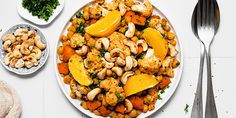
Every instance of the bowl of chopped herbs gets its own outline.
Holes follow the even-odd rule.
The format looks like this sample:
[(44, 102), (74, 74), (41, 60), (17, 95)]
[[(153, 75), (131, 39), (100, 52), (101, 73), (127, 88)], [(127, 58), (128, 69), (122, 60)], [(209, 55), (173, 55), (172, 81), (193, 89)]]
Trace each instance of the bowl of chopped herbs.
[(35, 24), (40, 25), (47, 25), (51, 23), (60, 13), (63, 9), (64, 5), (64, 0), (18, 0), (17, 7), (18, 12), (21, 17)]

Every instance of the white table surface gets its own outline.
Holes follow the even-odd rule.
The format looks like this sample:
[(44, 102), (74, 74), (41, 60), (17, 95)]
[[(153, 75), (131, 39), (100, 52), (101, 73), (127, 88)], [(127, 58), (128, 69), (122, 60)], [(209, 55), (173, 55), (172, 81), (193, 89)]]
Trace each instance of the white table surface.
[[(18, 92), (22, 101), (23, 109), (22, 118), (67, 118), (65, 117), (76, 118), (85, 117), (85, 115), (80, 112), (74, 107), (69, 102), (61, 91), (56, 80), (53, 62), (53, 55), (55, 52), (55, 45), (63, 26), (70, 16), (79, 8), (85, 4), (87, 0), (65, 0), (65, 6), (63, 11), (53, 23), (46, 27), (40, 27), (41, 31), (43, 32), (50, 44), (50, 55), (45, 66), (35, 74), (30, 76), (19, 76), (11, 73), (4, 69), (2, 65), (0, 68), (0, 80), (4, 80), (14, 87)], [(181, 81), (175, 93), (166, 105), (151, 117), (162, 118), (171, 118), (175, 117), (182, 118), (189, 118), (196, 88), (199, 63), (199, 45), (198, 41), (193, 34), (190, 25), (192, 12), (197, 0), (151, 0), (171, 21), (179, 35), (179, 37), (183, 45), (184, 55), (184, 69)], [(233, 28), (236, 26), (235, 8), (236, 1), (232, 0), (220, 0), (218, 1), (221, 12), (221, 25), (212, 47), (212, 66), (213, 82), (217, 108), (219, 118), (236, 118), (236, 94), (235, 96), (236, 84), (235, 70), (236, 64), (236, 46), (235, 32)], [(0, 0), (0, 29), (2, 29), (0, 35), (13, 25), (21, 23), (29, 23), (21, 18), (17, 13), (16, 8), (16, 0)], [(186, 104), (190, 105), (188, 113), (184, 113), (184, 109)], [(204, 78), (204, 102), (205, 100), (205, 94), (206, 78)], [(206, 72), (204, 76), (206, 77)]]

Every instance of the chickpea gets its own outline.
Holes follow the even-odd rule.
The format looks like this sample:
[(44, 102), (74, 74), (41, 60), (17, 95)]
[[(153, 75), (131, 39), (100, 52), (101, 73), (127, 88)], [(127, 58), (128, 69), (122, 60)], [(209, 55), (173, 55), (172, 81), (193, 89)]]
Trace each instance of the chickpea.
[(134, 1), (132, 0), (126, 0), (125, 3), (126, 6), (131, 7), (134, 3)]
[(109, 105), (108, 104), (106, 101), (105, 97), (103, 97), (102, 101), (102, 105), (105, 106)]
[(68, 31), (75, 32), (76, 28), (72, 25), (68, 28)]
[(63, 47), (70, 45), (70, 42), (68, 41), (64, 42), (63, 43)]
[(151, 88), (149, 89), (148, 90), (148, 94), (153, 95), (157, 93), (157, 90), (155, 88)]
[(57, 50), (57, 52), (59, 55), (63, 54), (63, 46), (60, 46)]
[(119, 113), (117, 115), (118, 118), (124, 118), (125, 116), (123, 114)]
[(154, 109), (155, 109), (155, 105), (154, 104), (150, 104), (148, 107), (149, 112), (150, 111)]
[(76, 99), (76, 95), (75, 94), (72, 90), (70, 93), (70, 97), (73, 99)]
[(128, 115), (131, 117), (137, 117), (138, 115), (138, 114), (137, 110), (133, 109)]
[(113, 111), (112, 111), (109, 116), (112, 118), (116, 118), (117, 117), (117, 113)]
[(84, 11), (83, 16), (83, 17), (85, 20), (89, 20), (90, 16), (90, 15), (88, 11)]
[(164, 74), (165, 75), (166, 75), (172, 78), (173, 76), (174, 78), (174, 72), (172, 68), (166, 68)]
[(170, 32), (167, 33), (167, 37), (169, 40), (173, 40), (175, 38), (175, 34)]
[(78, 18), (74, 18), (72, 21), (72, 25), (74, 26), (78, 24)]
[(68, 75), (66, 75), (66, 77), (65, 75), (63, 79), (65, 84), (69, 84), (71, 80), (71, 77)]
[(161, 23), (159, 22), (161, 21), (157, 18), (153, 18), (153, 16), (150, 20), (149, 25), (149, 27), (156, 28), (157, 24)]
[(88, 40), (91, 38), (91, 34), (90, 36), (87, 32), (86, 34), (85, 32), (84, 37), (87, 41)]
[(68, 31), (67, 36), (69, 39), (73, 36), (74, 32), (70, 31)]
[(125, 117), (126, 118), (132, 118), (130, 116), (126, 114)]
[(142, 32), (137, 30), (135, 32), (135, 36), (140, 37), (138, 38), (142, 38), (141, 35), (142, 37)]
[(64, 57), (63, 55), (59, 55), (59, 60), (62, 61), (63, 61)]
[(88, 108), (85, 102), (83, 100), (80, 104), (84, 109), (88, 110)]
[(163, 28), (165, 31), (169, 32), (171, 29), (169, 25), (164, 25)]
[(63, 42), (64, 42), (68, 40), (68, 37), (64, 35), (61, 35), (60, 39), (62, 43)]
[(97, 99), (100, 101), (102, 101), (104, 97), (104, 95), (102, 94), (98, 94)]
[(98, 84), (99, 83), (98, 79), (94, 78), (93, 81), (94, 84)]
[(174, 46), (176, 46), (176, 40), (172, 39), (174, 40), (171, 40), (168, 42)]
[(89, 12), (89, 6), (85, 6), (83, 9), (84, 12)]
[(125, 27), (121, 27), (119, 30), (120, 33), (124, 34), (126, 32), (126, 28)]
[(87, 44), (90, 48), (91, 47), (95, 46), (96, 40), (94, 38), (90, 38), (87, 42)]
[(163, 18), (162, 20), (161, 18), (161, 25), (164, 26), (167, 24), (167, 19)]
[(181, 63), (176, 59), (174, 59), (172, 63), (172, 67), (175, 68)]
[(146, 105), (145, 106), (144, 104), (143, 111), (145, 114), (148, 110), (148, 106)]
[(139, 40), (137, 36), (135, 36), (131, 38), (132, 41), (137, 42)]

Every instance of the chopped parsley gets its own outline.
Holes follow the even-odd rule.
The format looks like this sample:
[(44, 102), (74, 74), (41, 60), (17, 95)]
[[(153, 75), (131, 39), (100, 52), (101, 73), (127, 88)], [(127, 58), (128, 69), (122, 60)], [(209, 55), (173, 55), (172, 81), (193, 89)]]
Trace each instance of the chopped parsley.
[(125, 28), (126, 32), (129, 28), (127, 27)]
[(184, 110), (186, 114), (188, 111), (189, 106), (190, 105), (186, 104)]
[(114, 77), (116, 80), (118, 77), (118, 75), (115, 74)]
[(160, 92), (161, 94), (165, 93), (165, 90), (163, 88)]
[(91, 73), (90, 74), (90, 78), (96, 78), (97, 76), (97, 74)]
[(88, 87), (92, 90), (96, 88), (96, 86), (97, 85), (93, 84)]
[(105, 55), (106, 51), (103, 49), (100, 50), (100, 54), (103, 58)]
[(78, 33), (80, 33), (83, 37), (85, 33), (85, 24), (79, 21), (78, 22), (78, 26), (76, 28), (75, 32)]
[(82, 11), (81, 13), (80, 11), (76, 13), (76, 17), (79, 18), (83, 18), (83, 16)]
[(145, 23), (144, 27), (147, 28), (149, 27), (150, 19), (151, 18), (147, 18)]
[(117, 98), (120, 100), (122, 100), (122, 96), (118, 93), (116, 93)]
[(160, 95), (159, 93), (158, 98), (159, 100), (163, 100), (162, 99)]

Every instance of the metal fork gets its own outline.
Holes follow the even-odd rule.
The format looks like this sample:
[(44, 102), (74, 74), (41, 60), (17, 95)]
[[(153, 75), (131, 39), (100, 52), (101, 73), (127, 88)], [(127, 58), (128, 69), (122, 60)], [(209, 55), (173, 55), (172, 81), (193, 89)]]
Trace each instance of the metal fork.
[(220, 18), (219, 11), (215, 5), (216, 4), (217, 4), (215, 0), (200, 0), (198, 1), (197, 20), (197, 32), (200, 40), (203, 44), (206, 52), (207, 70), (207, 94), (206, 103), (205, 114), (205, 118), (218, 118), (215, 102), (213, 90), (212, 80), (211, 65), (210, 47), (213, 41), (219, 25), (219, 22), (218, 22)]

